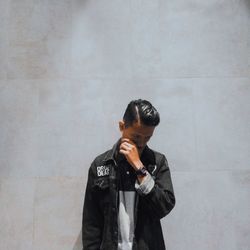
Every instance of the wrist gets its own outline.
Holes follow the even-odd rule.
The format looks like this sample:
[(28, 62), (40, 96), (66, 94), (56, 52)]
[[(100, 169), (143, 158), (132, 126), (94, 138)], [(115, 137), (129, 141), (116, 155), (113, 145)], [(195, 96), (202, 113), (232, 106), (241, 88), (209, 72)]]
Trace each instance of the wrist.
[(147, 175), (143, 176), (137, 176), (137, 178), (140, 185), (144, 180), (145, 179), (147, 178)]
[(143, 167), (135, 171), (136, 174), (138, 178), (143, 177), (145, 177), (147, 175), (147, 171), (144, 165)]
[(134, 167), (135, 171), (142, 169), (144, 166), (142, 162), (140, 161), (135, 162), (133, 165), (133, 169)]

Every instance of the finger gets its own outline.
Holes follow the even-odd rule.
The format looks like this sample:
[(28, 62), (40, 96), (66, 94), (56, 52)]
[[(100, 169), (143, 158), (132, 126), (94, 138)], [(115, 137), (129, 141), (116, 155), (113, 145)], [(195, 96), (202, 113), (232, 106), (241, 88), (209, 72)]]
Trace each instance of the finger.
[(125, 150), (120, 149), (119, 152), (124, 155), (127, 155), (129, 153)]
[(120, 147), (121, 148), (128, 150), (132, 150), (137, 149), (136, 145), (125, 142), (121, 144)]
[(123, 143), (123, 144), (120, 145), (120, 149), (127, 150), (125, 151), (129, 151), (133, 148), (129, 145), (127, 145)]
[(136, 143), (135, 142), (131, 140), (126, 138), (126, 140), (125, 138), (123, 142), (120, 143), (122, 144), (123, 143), (127, 143), (131, 145), (136, 147)]
[(120, 146), (125, 146), (129, 148), (133, 148), (134, 145), (131, 144), (127, 142), (123, 142)]

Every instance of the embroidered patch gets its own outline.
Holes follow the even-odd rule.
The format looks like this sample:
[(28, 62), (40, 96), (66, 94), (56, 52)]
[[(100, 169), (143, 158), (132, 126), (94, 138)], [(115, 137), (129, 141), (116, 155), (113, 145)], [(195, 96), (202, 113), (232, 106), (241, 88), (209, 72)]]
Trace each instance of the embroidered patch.
[(154, 164), (154, 171), (153, 169), (152, 174), (154, 174), (154, 173), (157, 168), (156, 164), (155, 166)]
[(156, 170), (157, 170), (157, 166), (155, 165), (148, 165), (148, 169), (151, 175), (154, 175)]
[(98, 166), (97, 169), (97, 175), (98, 177), (102, 176), (106, 176), (109, 175), (109, 167), (107, 166)]

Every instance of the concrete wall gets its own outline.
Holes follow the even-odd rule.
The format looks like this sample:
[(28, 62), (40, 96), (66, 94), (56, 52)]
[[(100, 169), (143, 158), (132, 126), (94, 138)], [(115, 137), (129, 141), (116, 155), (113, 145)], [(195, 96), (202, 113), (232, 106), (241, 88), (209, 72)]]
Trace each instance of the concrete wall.
[(161, 112), (161, 122), (150, 142), (151, 147), (166, 154), (171, 168), (177, 203), (171, 214), (162, 220), (168, 250), (250, 250), (250, 60), (250, 0), (178, 0), (174, 1), (154, 0), (0, 0), (0, 118), (0, 250), (81, 250), (81, 218), (87, 170), (94, 157), (112, 146), (119, 136), (118, 123), (128, 102), (135, 98), (149, 99)]

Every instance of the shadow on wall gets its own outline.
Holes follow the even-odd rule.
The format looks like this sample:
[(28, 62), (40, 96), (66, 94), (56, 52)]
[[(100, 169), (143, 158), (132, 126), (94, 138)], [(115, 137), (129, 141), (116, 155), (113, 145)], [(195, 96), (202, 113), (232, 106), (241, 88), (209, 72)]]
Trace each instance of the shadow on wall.
[(72, 250), (82, 250), (82, 237), (81, 239), (82, 234), (82, 230), (81, 230), (76, 241), (74, 246)]

